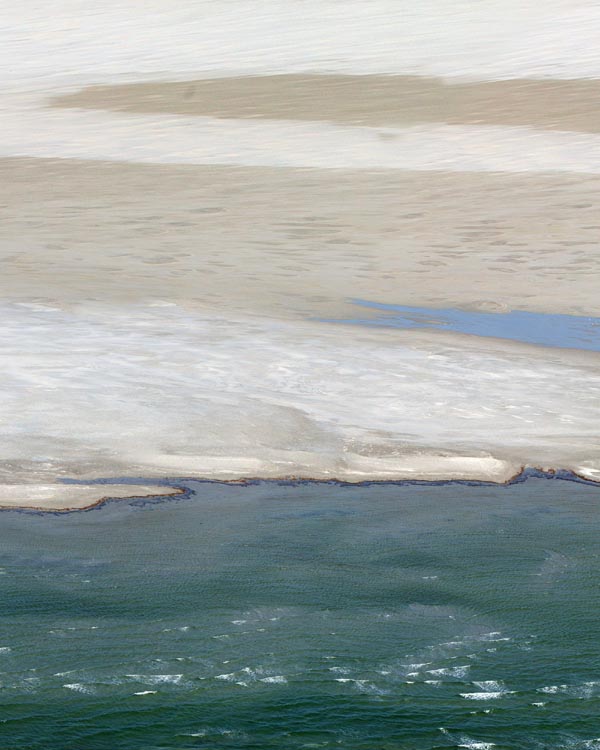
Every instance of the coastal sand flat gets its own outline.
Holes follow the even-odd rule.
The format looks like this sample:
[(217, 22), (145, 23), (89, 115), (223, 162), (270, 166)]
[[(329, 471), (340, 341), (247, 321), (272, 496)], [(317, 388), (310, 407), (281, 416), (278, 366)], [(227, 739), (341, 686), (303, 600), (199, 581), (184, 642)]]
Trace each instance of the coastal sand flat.
[[(451, 307), (498, 312), (512, 309), (600, 316), (598, 234), (599, 176), (570, 172), (535, 172), (539, 152), (523, 168), (500, 152), (503, 173), (462, 171), (460, 154), (442, 171), (357, 168), (353, 150), (397, 136), (373, 128), (430, 123), (466, 126), (456, 138), (448, 129), (437, 141), (436, 165), (455, 142), (463, 145), (483, 127), (486, 137), (472, 148), (488, 156), (504, 126), (528, 126), (508, 138), (556, 138), (557, 165), (568, 165), (571, 145), (599, 128), (590, 105), (598, 82), (523, 81), (445, 85), (438, 80), (400, 76), (313, 76), (308, 74), (98, 87), (52, 99), (55, 107), (38, 110), (54, 119), (46, 149), (61, 155), (82, 124), (81, 151), (99, 157), (94, 144), (115, 144), (115, 161), (19, 157), (0, 159), (0, 199), (6, 216), (0, 227), (1, 352), (8, 397), (3, 402), (4, 438), (0, 446), (0, 477), (10, 484), (27, 484), (22, 504), (39, 505), (39, 486), (55, 486), (56, 477), (189, 476), (222, 479), (296, 477), (346, 480), (461, 479), (507, 481), (525, 465), (572, 470), (595, 481), (598, 476), (600, 377), (598, 353), (556, 349), (437, 331), (397, 331), (336, 324), (325, 320), (367, 316), (351, 299), (428, 307)], [(341, 169), (291, 168), (269, 148), (277, 120), (297, 120), (291, 145), (306, 131), (308, 156), (319, 127), (338, 140)], [(265, 133), (247, 142), (266, 166), (194, 165), (196, 132), (208, 140), (203, 158), (239, 158), (228, 126), (263, 118)], [(187, 165), (125, 163), (136, 159), (168, 161), (170, 153)], [(220, 118), (195, 132), (194, 117)]]
[(194, 309), (222, 313), (264, 315), (279, 319), (322, 317), (365, 317), (365, 310), (348, 304), (348, 298), (362, 298), (384, 303), (438, 307), (456, 306), (493, 311), (508, 309), (600, 315), (598, 235), (599, 231), (600, 177), (563, 174), (493, 174), (389, 171), (317, 170), (204, 166), (174, 166), (20, 158), (0, 160), (0, 202), (4, 205), (0, 234), (0, 296), (6, 300), (36, 301), (62, 307), (93, 300), (118, 304), (160, 299)]
[(284, 74), (277, 75), (231, 77), (178, 82), (157, 82), (87, 87), (81, 91), (51, 98), (52, 105), (59, 107), (103, 109), (141, 113), (159, 113), (226, 118), (279, 119), (312, 121), (319, 120), (345, 125), (382, 126), (403, 126), (433, 122), (460, 125), (487, 125), (522, 126), (546, 129), (600, 133), (600, 80), (547, 80), (525, 79), (476, 82), (450, 81), (434, 77), (391, 75), (326, 75)]

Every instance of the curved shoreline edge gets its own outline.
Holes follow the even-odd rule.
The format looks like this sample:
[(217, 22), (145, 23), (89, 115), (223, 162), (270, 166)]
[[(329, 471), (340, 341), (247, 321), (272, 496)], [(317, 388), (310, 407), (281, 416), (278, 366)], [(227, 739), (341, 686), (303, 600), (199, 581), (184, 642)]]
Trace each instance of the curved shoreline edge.
[(157, 487), (169, 487), (174, 491), (155, 495), (147, 494), (142, 495), (136, 494), (118, 497), (107, 494), (86, 506), (57, 508), (29, 506), (0, 506), (0, 512), (13, 512), (37, 515), (60, 515), (93, 511), (110, 504), (123, 502), (140, 506), (153, 505), (168, 501), (188, 499), (197, 493), (186, 483), (221, 485), (243, 487), (263, 485), (291, 486), (324, 485), (343, 487), (368, 487), (376, 485), (389, 486), (419, 486), (432, 487), (454, 485), (473, 487), (489, 487), (504, 488), (518, 484), (524, 484), (530, 479), (558, 480), (600, 487), (600, 482), (581, 475), (572, 470), (558, 469), (541, 469), (534, 467), (522, 467), (519, 471), (507, 480), (497, 482), (489, 480), (461, 479), (377, 479), (354, 481), (348, 481), (336, 479), (318, 479), (294, 477), (269, 478), (251, 477), (236, 479), (217, 479), (198, 477), (186, 477), (155, 479), (150, 482), (142, 477), (103, 478), (90, 480), (62, 479), (61, 483), (67, 486), (97, 486), (153, 484)]

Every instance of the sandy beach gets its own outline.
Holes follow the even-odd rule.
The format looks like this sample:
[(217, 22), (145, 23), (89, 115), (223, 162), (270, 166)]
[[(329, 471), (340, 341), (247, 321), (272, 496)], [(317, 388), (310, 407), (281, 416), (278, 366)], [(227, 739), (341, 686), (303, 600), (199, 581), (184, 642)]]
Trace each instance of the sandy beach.
[[(53, 75), (29, 63), (29, 38), (11, 46), (16, 71), (1, 99), (7, 129), (0, 150), (0, 232), (3, 386), (0, 467), (2, 505), (65, 507), (91, 504), (105, 494), (96, 487), (63, 489), (60, 478), (192, 477), (222, 479), (295, 477), (349, 481), (459, 478), (505, 482), (529, 465), (599, 479), (600, 359), (597, 353), (443, 331), (387, 329), (334, 322), (377, 315), (351, 301), (498, 313), (514, 310), (599, 317), (598, 202), (600, 191), (600, 124), (596, 105), (600, 67), (577, 47), (557, 44), (556, 33), (567, 23), (584, 32), (591, 7), (568, 13), (559, 2), (542, 12), (515, 8), (515, 20), (493, 3), (472, 10), (436, 5), (447, 39), (413, 8), (401, 20), (392, 5), (365, 17), (363, 6), (315, 8), (314, 23), (292, 18), (294, 5), (261, 10), (246, 1), (236, 4), (263, 37), (236, 36), (231, 9), (208, 7), (191, 25), (184, 8), (157, 3), (156, 14), (141, 18), (108, 3), (96, 17), (79, 5), (78, 25), (61, 5), (52, 34)], [(323, 49), (313, 32), (321, 24), (337, 23), (337, 38)], [(354, 55), (366, 33), (374, 45), (374, 55)], [(91, 28), (106, 31), (98, 48), (90, 48)], [(532, 48), (522, 28), (549, 42)], [(397, 56), (399, 28), (412, 45)], [(485, 45), (485, 30), (493, 21), (495, 46)], [(123, 28), (130, 34), (130, 47), (118, 46)], [(194, 22), (209, 46), (198, 47)], [(36, 56), (48, 41), (40, 31)], [(441, 53), (433, 62), (431, 44)]]

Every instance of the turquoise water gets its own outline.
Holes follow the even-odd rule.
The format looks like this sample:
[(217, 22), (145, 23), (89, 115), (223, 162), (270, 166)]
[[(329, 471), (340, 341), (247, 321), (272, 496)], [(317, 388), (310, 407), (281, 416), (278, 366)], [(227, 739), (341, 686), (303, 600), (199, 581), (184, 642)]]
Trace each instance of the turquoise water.
[(559, 348), (575, 348), (592, 351), (600, 351), (600, 318), (560, 314), (542, 313), (515, 310), (504, 313), (493, 313), (463, 310), (455, 308), (436, 308), (414, 307), (386, 304), (362, 300), (351, 300), (354, 304), (384, 313), (380, 317), (339, 321), (347, 323), (408, 329), (431, 328), (488, 337), (494, 337)]
[(322, 484), (233, 486), (189, 482), (193, 495), (176, 501), (111, 503), (93, 511), (58, 516), (3, 512), (0, 529), (0, 747), (4, 750), (158, 750), (190, 748), (342, 748), (346, 750), (424, 750), (436, 748), (600, 748), (600, 488), (572, 482), (536, 478), (506, 487), (452, 485), (424, 486), (377, 485), (353, 487)]

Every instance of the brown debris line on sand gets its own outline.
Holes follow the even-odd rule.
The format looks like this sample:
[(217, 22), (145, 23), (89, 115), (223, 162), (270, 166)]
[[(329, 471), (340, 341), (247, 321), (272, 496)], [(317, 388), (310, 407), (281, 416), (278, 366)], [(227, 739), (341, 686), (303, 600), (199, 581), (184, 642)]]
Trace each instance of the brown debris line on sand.
[(166, 486), (147, 484), (63, 484), (54, 482), (42, 484), (24, 483), (4, 484), (0, 483), (0, 510), (10, 510), (27, 509), (48, 512), (69, 512), (75, 510), (85, 510), (102, 505), (108, 501), (117, 499), (150, 498), (158, 496), (173, 497), (186, 493), (185, 488), (173, 485)]
[(278, 75), (233, 77), (179, 82), (154, 82), (88, 87), (79, 92), (51, 99), (52, 106), (104, 109), (142, 113), (166, 113), (224, 118), (256, 118), (325, 121), (341, 124), (371, 126), (403, 126), (434, 122), (461, 125), (525, 126), (546, 129), (600, 133), (600, 79), (524, 79), (476, 82), (449, 82), (439, 78), (397, 75), (328, 75), (282, 74)]
[[(376, 476), (369, 479), (339, 479), (335, 477), (317, 478), (307, 476), (285, 475), (274, 477), (249, 476), (235, 479), (208, 478), (203, 476), (192, 476), (177, 481), (186, 485), (190, 482), (202, 482), (211, 485), (231, 485), (244, 487), (260, 482), (271, 484), (277, 484), (282, 482), (294, 484), (329, 484), (333, 483), (343, 486), (404, 484), (433, 485), (443, 482), (468, 483), (475, 486), (493, 484), (505, 486), (526, 480), (528, 471), (551, 479), (556, 477), (568, 481), (580, 481), (596, 484), (600, 483), (597, 470), (584, 468), (559, 470), (538, 467), (520, 466), (520, 467), (497, 472), (475, 477), (465, 473), (464, 477), (453, 475), (442, 479), (422, 477), (411, 475), (401, 475), (396, 478), (381, 478)], [(0, 511), (14, 510), (24, 510), (51, 513), (68, 513), (76, 511), (85, 511), (100, 507), (109, 502), (117, 500), (125, 501), (140, 497), (149, 499), (159, 497), (170, 499), (186, 494), (188, 490), (186, 486), (173, 484), (166, 487), (156, 487), (152, 493), (147, 486), (134, 495), (128, 495), (122, 492), (111, 493), (111, 485), (108, 484), (109, 492), (105, 496), (91, 501), (87, 498), (68, 498), (61, 494), (59, 486), (55, 496), (40, 503), (35, 491), (37, 487), (33, 487), (32, 498), (27, 495), (27, 485), (18, 486), (21, 491), (22, 497), (9, 505), (0, 503)], [(84, 488), (92, 491), (97, 485)]]
[(64, 306), (94, 299), (111, 304), (161, 299), (193, 309), (285, 319), (358, 317), (367, 313), (345, 302), (356, 297), (395, 304), (497, 310), (508, 308), (600, 316), (598, 233), (599, 229), (600, 175), (419, 172), (400, 170), (363, 171), (184, 165), (151, 165), (58, 159), (0, 158), (0, 202), (5, 207), (0, 228), (0, 297), (9, 300), (26, 300)]

